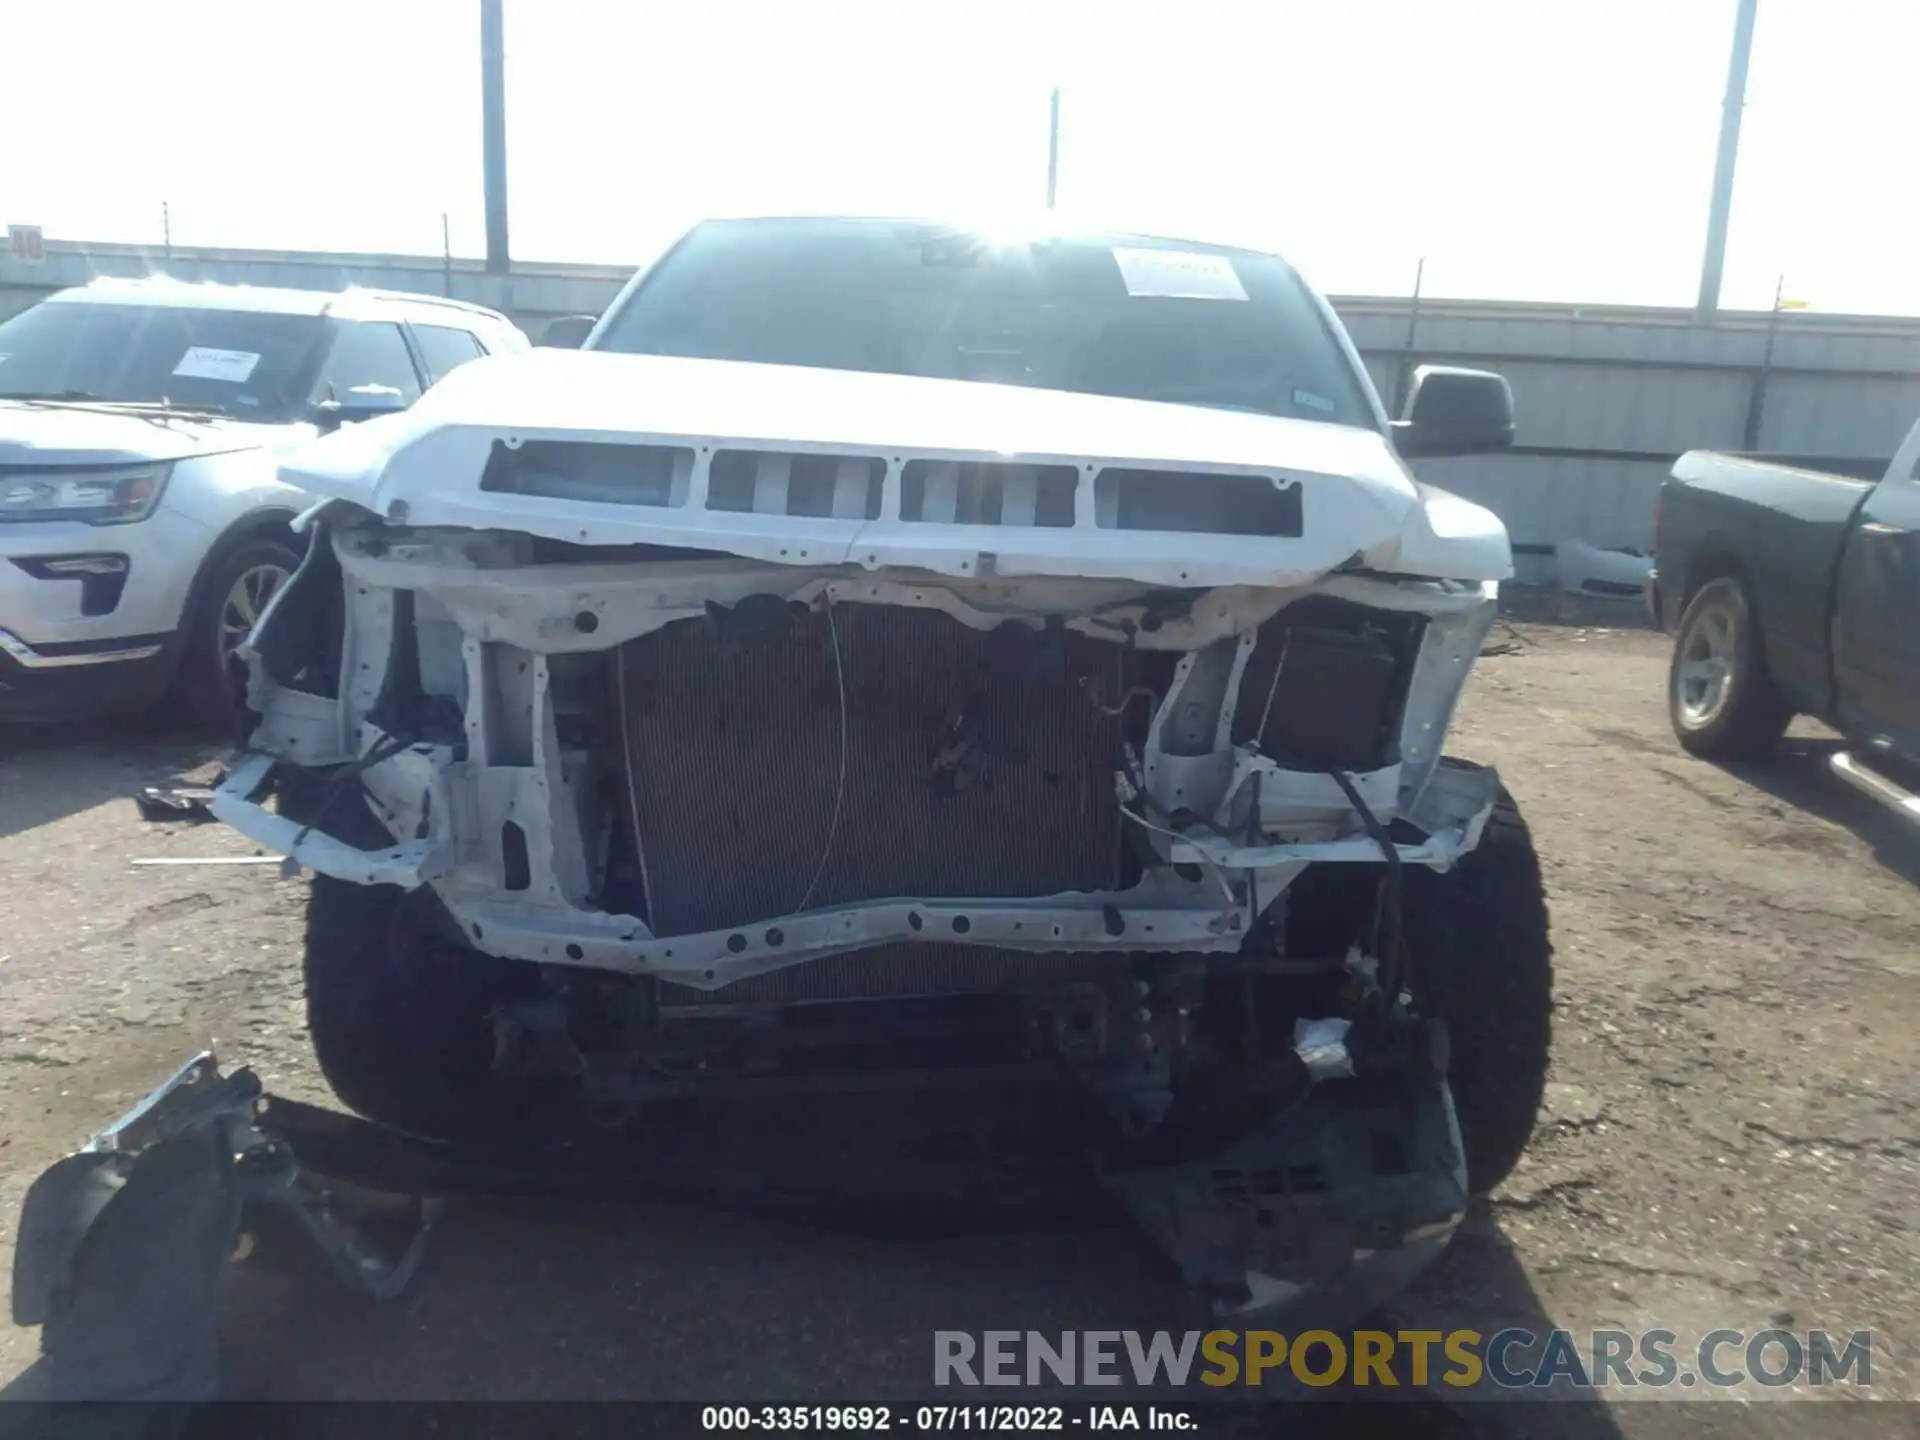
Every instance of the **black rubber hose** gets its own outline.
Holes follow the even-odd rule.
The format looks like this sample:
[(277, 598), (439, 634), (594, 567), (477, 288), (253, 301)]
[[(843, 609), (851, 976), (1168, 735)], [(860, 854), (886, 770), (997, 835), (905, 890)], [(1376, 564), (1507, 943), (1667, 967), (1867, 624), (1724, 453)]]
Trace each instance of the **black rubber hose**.
[(333, 805), (346, 791), (347, 782), (355, 780), (367, 770), (402, 753), (416, 742), (411, 735), (389, 735), (378, 741), (362, 756), (345, 764), (326, 781), (319, 800), (298, 833), (291, 849), (296, 850), (320, 824)]
[(1335, 770), (1328, 772), (1339, 786), (1361, 820), (1363, 827), (1382, 852), (1387, 872), (1384, 900), (1384, 930), (1381, 959), (1384, 973), (1382, 979), (1383, 1005), (1390, 1012), (1406, 982), (1406, 951), (1402, 926), (1402, 863), (1397, 849), (1384, 827), (1361, 795), (1351, 775), (1344, 771)]

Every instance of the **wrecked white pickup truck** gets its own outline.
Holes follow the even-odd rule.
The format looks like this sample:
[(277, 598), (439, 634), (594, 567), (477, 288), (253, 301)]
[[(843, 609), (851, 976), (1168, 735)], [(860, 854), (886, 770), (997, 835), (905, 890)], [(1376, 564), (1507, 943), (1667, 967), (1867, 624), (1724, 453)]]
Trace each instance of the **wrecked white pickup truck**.
[(1084, 1138), (1110, 1187), (1221, 1311), (1246, 1311), (1330, 1287), (1383, 1292), (1438, 1252), (1474, 1190), (1500, 1179), (1527, 1141), (1546, 1068), (1551, 948), (1530, 837), (1492, 771), (1441, 753), (1511, 555), (1494, 515), (1413, 480), (1404, 457), (1498, 449), (1512, 439), (1511, 396), (1499, 376), (1429, 366), (1417, 374), (1404, 421), (1391, 422), (1332, 310), (1283, 261), (1263, 254), (1130, 236), (1054, 235), (1008, 245), (928, 223), (810, 220), (707, 223), (633, 281), (577, 353), (547, 350), (471, 363), (401, 414), (346, 430), (295, 457), (288, 481), (324, 498), (309, 556), (246, 647), (257, 728), (213, 806), (220, 818), (315, 873), (305, 959), (311, 1038), (336, 1093), (369, 1118), (433, 1138), (622, 1124), (689, 1095), (940, 1085), (987, 1072), (1062, 1076), (1086, 1103)]

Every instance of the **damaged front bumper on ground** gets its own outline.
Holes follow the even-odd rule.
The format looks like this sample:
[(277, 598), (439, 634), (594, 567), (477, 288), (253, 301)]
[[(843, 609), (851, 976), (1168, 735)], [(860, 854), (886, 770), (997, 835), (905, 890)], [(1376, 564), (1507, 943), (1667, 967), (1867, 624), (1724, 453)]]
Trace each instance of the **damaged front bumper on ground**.
[[(1293, 1316), (1309, 1326), (1376, 1306), (1438, 1255), (1465, 1210), (1457, 1129), (1433, 1056), (1409, 1089), (1324, 1086), (1209, 1159), (1106, 1174), (1097, 1189), (1049, 1174), (1012, 1186), (968, 1155), (903, 1164), (897, 1136), (865, 1112), (849, 1119), (866, 1163), (829, 1135), (776, 1114), (737, 1121), (733, 1142), (753, 1145), (750, 1168), (703, 1130), (688, 1131), (682, 1153), (651, 1151), (640, 1165), (626, 1152), (427, 1144), (353, 1118), (265, 1095), (250, 1070), (223, 1075), (212, 1054), (199, 1054), (122, 1117), (40, 1175), (24, 1195), (13, 1263), (12, 1320), (42, 1327), (40, 1360), (0, 1393), (0, 1400), (198, 1402), (220, 1398), (218, 1324), (226, 1274), (233, 1265), (288, 1268), (375, 1301), (392, 1301), (410, 1286), (443, 1208), (441, 1197), (491, 1192), (726, 1204), (773, 1217), (875, 1229), (899, 1237), (1020, 1223), (1097, 1219), (1116, 1202), (1161, 1246), (1216, 1316)], [(1409, 1147), (1405, 1174), (1378, 1175), (1380, 1139)]]

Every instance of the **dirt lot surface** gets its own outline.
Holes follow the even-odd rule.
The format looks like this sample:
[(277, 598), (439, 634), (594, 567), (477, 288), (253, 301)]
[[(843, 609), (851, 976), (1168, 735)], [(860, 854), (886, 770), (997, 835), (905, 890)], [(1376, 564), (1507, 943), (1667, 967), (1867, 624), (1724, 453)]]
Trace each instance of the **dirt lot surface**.
[[(1666, 642), (1646, 632), (1524, 624), (1477, 671), (1453, 750), (1498, 765), (1535, 829), (1544, 859), (1558, 952), (1557, 1047), (1549, 1107), (1527, 1161), (1390, 1317), (1405, 1328), (1620, 1327), (1876, 1330), (1875, 1391), (1920, 1397), (1920, 1077), (1920, 846), (1825, 772), (1830, 740), (1803, 729), (1765, 767), (1735, 774), (1683, 756), (1661, 710)], [(926, 1390), (934, 1329), (1187, 1328), (1192, 1316), (1156, 1256), (1126, 1232), (991, 1236), (908, 1245), (687, 1209), (474, 1201), (455, 1205), (424, 1279), (404, 1301), (374, 1315), (254, 1293), (228, 1328), (233, 1390), (252, 1397), (718, 1397), (853, 1399)], [(24, 1187), (39, 1169), (205, 1043), (256, 1067), (276, 1091), (325, 1101), (303, 1034), (298, 942), (305, 887), (269, 866), (134, 868), (133, 857), (253, 853), (223, 828), (140, 824), (127, 794), (204, 753), (136, 729), (0, 733), (0, 1251), (10, 1243)], [(1673, 1406), (1581, 1405), (1538, 1433), (1670, 1433)], [(1785, 1432), (1786, 1414), (1731, 1405), (1687, 1408), (1687, 1433)], [(35, 1333), (0, 1327), (0, 1383), (31, 1363)], [(1470, 1407), (1473, 1427), (1515, 1428), (1490, 1405)], [(1911, 1427), (1911, 1412), (1887, 1411), (1887, 1433)]]

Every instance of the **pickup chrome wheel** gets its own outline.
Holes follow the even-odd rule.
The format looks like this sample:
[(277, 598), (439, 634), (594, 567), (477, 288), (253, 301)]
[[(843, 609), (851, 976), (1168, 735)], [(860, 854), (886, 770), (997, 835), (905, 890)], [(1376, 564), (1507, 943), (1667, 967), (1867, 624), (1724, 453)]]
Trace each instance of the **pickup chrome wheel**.
[(1687, 605), (1676, 634), (1669, 675), (1668, 702), (1670, 721), (1679, 741), (1690, 753), (1713, 759), (1751, 758), (1768, 750), (1780, 737), (1794, 714), (1768, 675), (1762, 642), (1749, 592), (1738, 576), (1720, 576), (1702, 586)]
[(1725, 594), (1716, 594), (1708, 605), (1698, 607), (1691, 625), (1683, 631), (1676, 644), (1674, 702), (1685, 724), (1694, 729), (1711, 723), (1725, 706), (1731, 687), (1736, 639), (1737, 610)]

